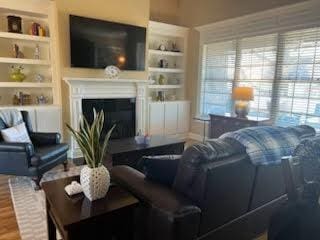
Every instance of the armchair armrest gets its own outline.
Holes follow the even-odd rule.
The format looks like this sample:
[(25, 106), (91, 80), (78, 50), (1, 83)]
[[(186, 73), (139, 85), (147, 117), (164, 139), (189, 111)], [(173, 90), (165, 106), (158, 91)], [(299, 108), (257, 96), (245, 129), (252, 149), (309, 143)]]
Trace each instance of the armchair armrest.
[(141, 201), (143, 206), (146, 206), (147, 216), (146, 223), (150, 224), (147, 231), (149, 235), (148, 239), (189, 240), (196, 239), (199, 228), (201, 210), (190, 201), (171, 189), (162, 185), (146, 180), (144, 175), (136, 170), (127, 166), (116, 166), (111, 171), (111, 176), (113, 181), (122, 186), (132, 193)]
[(1, 142), (0, 145), (0, 152), (26, 152), (29, 157), (30, 155), (30, 157), (34, 155), (34, 148), (32, 144), (30, 143), (17, 143)]
[(61, 139), (61, 135), (58, 133), (47, 133), (37, 132), (34, 132), (30, 133), (30, 138), (34, 145), (38, 146), (53, 145), (59, 144)]
[(1, 142), (0, 145), (0, 174), (17, 175), (28, 175), (29, 171), (28, 170), (31, 165), (31, 161), (32, 157), (34, 154), (34, 148), (32, 144), (30, 143), (11, 143)]

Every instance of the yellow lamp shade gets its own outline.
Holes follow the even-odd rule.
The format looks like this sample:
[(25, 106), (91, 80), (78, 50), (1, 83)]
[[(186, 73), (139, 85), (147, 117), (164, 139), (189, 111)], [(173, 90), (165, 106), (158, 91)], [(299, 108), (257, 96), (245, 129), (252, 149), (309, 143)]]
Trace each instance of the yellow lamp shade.
[(254, 97), (253, 88), (249, 87), (237, 87), (233, 88), (233, 98), (234, 100), (243, 101), (250, 101), (254, 99)]

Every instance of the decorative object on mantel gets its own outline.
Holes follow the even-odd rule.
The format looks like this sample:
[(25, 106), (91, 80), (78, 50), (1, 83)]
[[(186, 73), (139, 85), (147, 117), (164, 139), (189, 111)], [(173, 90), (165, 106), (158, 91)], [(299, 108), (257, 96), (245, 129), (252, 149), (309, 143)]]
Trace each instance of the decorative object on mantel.
[(12, 16), (7, 16), (8, 24), (8, 32), (15, 33), (22, 33), (22, 23), (21, 25), (22, 20), (21, 17), (17, 16), (14, 16), (10, 15)]
[(235, 112), (238, 118), (248, 119), (247, 118), (247, 116), (249, 112), (249, 102), (253, 100), (254, 98), (253, 88), (249, 87), (235, 87), (234, 89), (233, 87), (233, 92), (232, 97), (233, 95), (233, 100), (235, 100)]
[(23, 68), (22, 66), (17, 67), (15, 66), (11, 66), (11, 70), (10, 79), (15, 82), (23, 82), (23, 81), (26, 77), (24, 73), (22, 72)]
[(24, 54), (20, 51), (20, 47), (16, 44), (14, 44), (13, 47), (13, 54), (14, 58), (24, 58)]
[(107, 77), (107, 78), (111, 79), (118, 78), (119, 75), (121, 71), (120, 70), (118, 67), (111, 65), (109, 67), (108, 65), (105, 69), (105, 73)]
[(80, 121), (79, 131), (75, 130), (68, 124), (67, 125), (68, 128), (77, 142), (83, 154), (87, 166), (83, 167), (80, 174), (80, 180), (83, 191), (86, 197), (91, 201), (99, 199), (104, 198), (108, 191), (110, 184), (110, 175), (108, 170), (103, 164), (104, 157), (106, 152), (110, 137), (115, 125), (108, 131), (102, 144), (101, 145), (100, 140), (104, 124), (104, 111), (97, 113), (94, 108), (94, 119), (91, 126), (83, 115)]

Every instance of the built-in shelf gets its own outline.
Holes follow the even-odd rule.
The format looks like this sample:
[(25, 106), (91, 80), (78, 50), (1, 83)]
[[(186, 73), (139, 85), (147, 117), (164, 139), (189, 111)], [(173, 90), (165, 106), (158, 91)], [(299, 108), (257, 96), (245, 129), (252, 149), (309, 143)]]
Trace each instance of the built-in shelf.
[(0, 38), (14, 39), (23, 40), (39, 42), (45, 42), (49, 43), (50, 42), (50, 38), (48, 37), (35, 36), (26, 34), (22, 34), (6, 32), (0, 32)]
[(149, 54), (159, 55), (174, 56), (181, 57), (185, 55), (181, 52), (164, 51), (159, 50), (149, 49)]
[(50, 88), (52, 87), (52, 83), (45, 83), (27, 82), (0, 82), (0, 87), (3, 88)]
[(157, 72), (172, 73), (182, 73), (185, 71), (182, 69), (166, 68), (159, 68), (149, 67), (149, 72)]
[(148, 88), (151, 89), (178, 89), (184, 87), (181, 85), (149, 85)]
[(29, 59), (19, 58), (14, 58), (0, 57), (0, 63), (20, 64), (35, 65), (50, 65), (50, 61), (46, 60)]

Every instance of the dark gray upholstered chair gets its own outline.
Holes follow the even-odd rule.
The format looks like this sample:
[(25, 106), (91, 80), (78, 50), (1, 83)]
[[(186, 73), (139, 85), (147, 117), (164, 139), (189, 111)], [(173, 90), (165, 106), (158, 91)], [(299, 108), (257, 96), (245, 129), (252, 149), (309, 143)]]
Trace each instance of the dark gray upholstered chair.
[[(0, 134), (0, 174), (23, 176), (31, 176), (36, 185), (36, 189), (40, 189), (40, 181), (44, 173), (56, 166), (63, 163), (65, 171), (67, 171), (67, 157), (68, 145), (60, 142), (61, 137), (59, 133), (45, 133), (33, 132), (32, 125), (27, 111), (22, 111), (23, 120), (25, 123), (32, 143), (8, 143), (4, 142)], [(0, 119), (0, 130), (7, 127), (2, 119)]]

